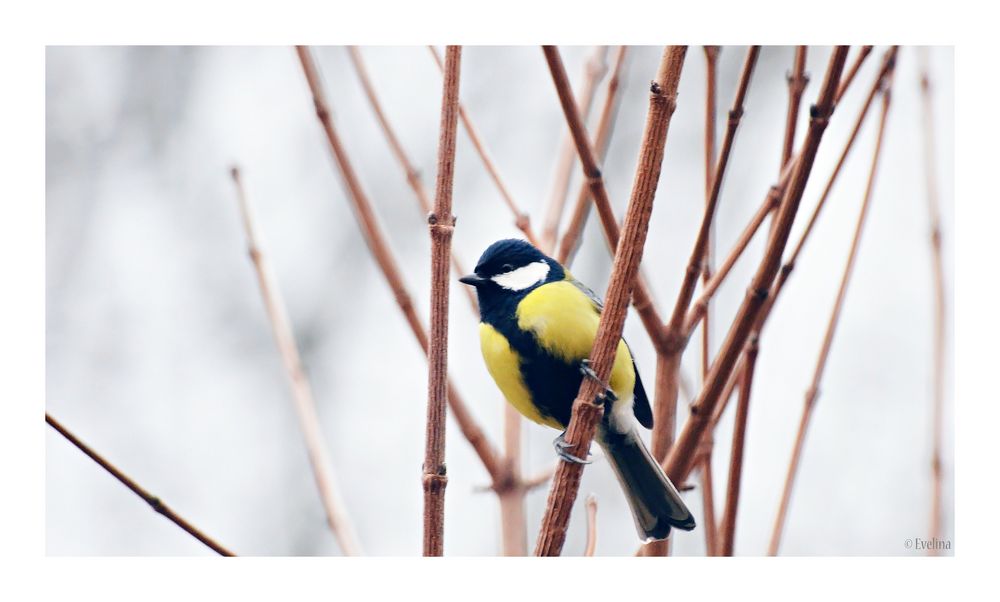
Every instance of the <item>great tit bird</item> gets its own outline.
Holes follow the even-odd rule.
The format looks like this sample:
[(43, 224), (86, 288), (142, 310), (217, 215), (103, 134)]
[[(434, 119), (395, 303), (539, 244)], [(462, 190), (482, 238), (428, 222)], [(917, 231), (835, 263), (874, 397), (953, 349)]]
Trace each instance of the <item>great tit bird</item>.
[[(505, 397), (518, 411), (533, 422), (564, 430), (554, 443), (558, 454), (568, 462), (586, 462), (570, 454), (563, 438), (570, 419), (572, 407), (584, 376), (597, 378), (587, 362), (598, 328), (603, 303), (591, 290), (579, 282), (561, 265), (524, 240), (510, 239), (494, 242), (482, 255), (473, 273), (459, 280), (476, 288), (481, 315), (480, 334), (482, 351), (488, 370)], [(653, 415), (630, 349), (623, 339), (619, 341), (605, 397), (605, 411), (594, 440), (601, 446), (623, 488), (641, 537), (647, 541), (667, 538), (672, 527), (690, 531), (695, 527), (694, 519), (679, 494), (640, 439), (634, 418), (646, 428), (653, 428)]]

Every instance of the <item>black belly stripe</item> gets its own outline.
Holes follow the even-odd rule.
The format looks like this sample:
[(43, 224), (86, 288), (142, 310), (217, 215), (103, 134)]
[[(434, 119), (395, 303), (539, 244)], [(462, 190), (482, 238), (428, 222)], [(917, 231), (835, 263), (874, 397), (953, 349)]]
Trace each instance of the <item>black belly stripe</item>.
[(524, 331), (519, 328), (514, 317), (517, 300), (513, 300), (512, 307), (507, 311), (495, 311), (484, 320), (504, 336), (520, 358), (521, 376), (532, 398), (532, 402), (543, 416), (554, 419), (565, 428), (569, 422), (572, 410), (572, 405), (579, 390), (582, 379), (578, 364), (571, 364), (547, 352), (539, 343), (533, 333)]
[(543, 414), (556, 420), (565, 428), (569, 423), (573, 403), (581, 385), (582, 376), (577, 365), (572, 365), (547, 353), (522, 354), (521, 374), (535, 404)]

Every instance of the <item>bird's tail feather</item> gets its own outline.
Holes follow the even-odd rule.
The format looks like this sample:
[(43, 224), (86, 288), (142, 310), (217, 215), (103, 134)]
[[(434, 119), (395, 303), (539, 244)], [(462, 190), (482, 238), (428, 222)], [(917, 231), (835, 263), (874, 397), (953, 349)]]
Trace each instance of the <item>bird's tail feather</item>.
[(634, 428), (625, 433), (616, 432), (610, 428), (604, 427), (598, 439), (624, 490), (640, 536), (646, 541), (666, 539), (672, 526), (689, 532), (695, 528), (695, 521), (676, 489), (653, 458)]

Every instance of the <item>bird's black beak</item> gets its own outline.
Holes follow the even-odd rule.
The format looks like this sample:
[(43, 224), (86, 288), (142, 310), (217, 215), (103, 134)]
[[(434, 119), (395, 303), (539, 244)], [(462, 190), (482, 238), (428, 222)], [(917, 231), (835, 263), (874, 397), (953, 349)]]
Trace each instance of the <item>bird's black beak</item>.
[(477, 274), (473, 273), (459, 278), (459, 281), (465, 284), (472, 286), (477, 287), (487, 281), (487, 279), (483, 278)]

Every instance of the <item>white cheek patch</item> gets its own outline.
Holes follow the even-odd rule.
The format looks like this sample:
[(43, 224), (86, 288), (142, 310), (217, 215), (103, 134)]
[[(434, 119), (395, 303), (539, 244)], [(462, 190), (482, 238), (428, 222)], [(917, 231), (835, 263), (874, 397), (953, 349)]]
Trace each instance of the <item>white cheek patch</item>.
[(497, 275), (491, 278), (495, 282), (502, 287), (509, 290), (518, 291), (526, 289), (532, 286), (546, 277), (550, 270), (549, 264), (544, 261), (539, 261), (527, 265), (507, 273)]

